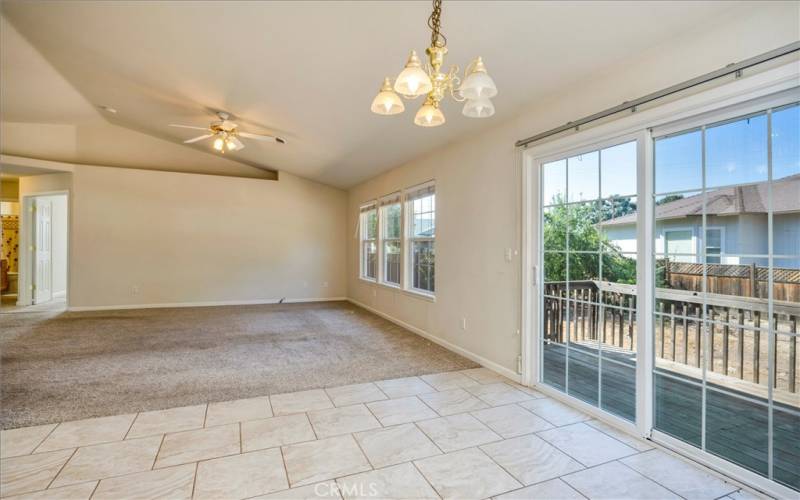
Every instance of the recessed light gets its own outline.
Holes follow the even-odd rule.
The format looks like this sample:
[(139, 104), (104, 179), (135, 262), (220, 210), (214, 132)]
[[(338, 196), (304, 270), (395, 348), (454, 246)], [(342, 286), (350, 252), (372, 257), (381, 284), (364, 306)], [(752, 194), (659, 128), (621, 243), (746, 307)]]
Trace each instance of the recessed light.
[(102, 110), (113, 114), (116, 114), (117, 113), (117, 109), (114, 108), (109, 106), (103, 105), (99, 105), (101, 106), (97, 106)]

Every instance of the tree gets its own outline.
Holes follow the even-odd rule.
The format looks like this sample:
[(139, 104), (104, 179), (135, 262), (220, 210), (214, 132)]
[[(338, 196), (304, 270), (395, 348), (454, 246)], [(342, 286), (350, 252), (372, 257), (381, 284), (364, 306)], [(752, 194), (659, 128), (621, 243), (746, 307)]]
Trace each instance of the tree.
[[(598, 223), (602, 220), (608, 220), (613, 215), (619, 217), (636, 211), (636, 204), (625, 198), (604, 200), (598, 210), (596, 205), (591, 203), (563, 204), (563, 197), (554, 199), (557, 205), (546, 210), (544, 214), (544, 228), (543, 233), (545, 254), (544, 271), (546, 281), (566, 281), (567, 255), (569, 256), (569, 281), (598, 280), (632, 284), (636, 282), (636, 261), (623, 255), (619, 249), (598, 229)], [(602, 248), (602, 276), (598, 252)], [(569, 240), (569, 254), (563, 253), (567, 245), (567, 235)], [(547, 252), (557, 250), (562, 252)]]

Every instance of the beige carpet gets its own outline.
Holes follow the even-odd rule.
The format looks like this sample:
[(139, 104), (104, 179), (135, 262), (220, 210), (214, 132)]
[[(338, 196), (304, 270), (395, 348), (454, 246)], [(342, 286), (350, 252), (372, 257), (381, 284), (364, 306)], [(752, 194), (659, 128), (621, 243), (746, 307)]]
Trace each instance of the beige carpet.
[(135, 310), (70, 313), (33, 313), (0, 315), (0, 336), (2, 388), (0, 429), (249, 397), (469, 368), (478, 365), (348, 302), (328, 303)]

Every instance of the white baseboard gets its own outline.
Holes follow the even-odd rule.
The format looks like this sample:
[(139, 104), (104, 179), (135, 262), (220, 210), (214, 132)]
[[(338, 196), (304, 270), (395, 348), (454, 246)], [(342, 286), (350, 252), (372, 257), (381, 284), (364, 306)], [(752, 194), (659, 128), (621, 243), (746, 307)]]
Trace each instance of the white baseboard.
[(435, 343), (449, 350), (465, 357), (515, 382), (520, 383), (521, 375), (505, 367), (472, 352), (431, 334), (421, 329), (393, 317), (383, 312), (355, 300), (351, 298), (347, 298), (348, 301), (357, 306), (367, 310), (387, 320)]
[[(168, 303), (140, 304), (116, 305), (90, 306), (71, 306), (66, 309), (71, 312), (90, 311), (117, 310), (169, 308), (206, 307), (221, 306), (275, 304), (280, 303), (282, 299), (252, 299), (252, 300), (218, 301), (190, 302)], [(347, 297), (329, 297), (325, 298), (302, 298), (284, 299), (281, 303), (297, 303), (339, 301), (346, 301)]]

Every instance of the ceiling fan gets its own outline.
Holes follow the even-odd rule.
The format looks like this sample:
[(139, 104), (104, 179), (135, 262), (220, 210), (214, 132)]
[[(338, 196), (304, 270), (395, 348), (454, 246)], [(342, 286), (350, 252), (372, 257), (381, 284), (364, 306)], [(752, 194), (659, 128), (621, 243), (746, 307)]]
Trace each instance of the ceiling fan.
[(244, 138), (262, 141), (272, 141), (282, 144), (286, 143), (285, 139), (277, 136), (256, 134), (240, 131), (237, 124), (231, 120), (230, 114), (225, 112), (216, 112), (220, 120), (212, 122), (208, 127), (203, 127), (175, 124), (170, 124), (171, 127), (183, 128), (206, 131), (208, 133), (183, 141), (185, 144), (189, 144), (201, 141), (210, 138), (214, 138), (212, 145), (215, 150), (223, 154), (227, 151), (238, 151), (246, 147), (239, 138)]

